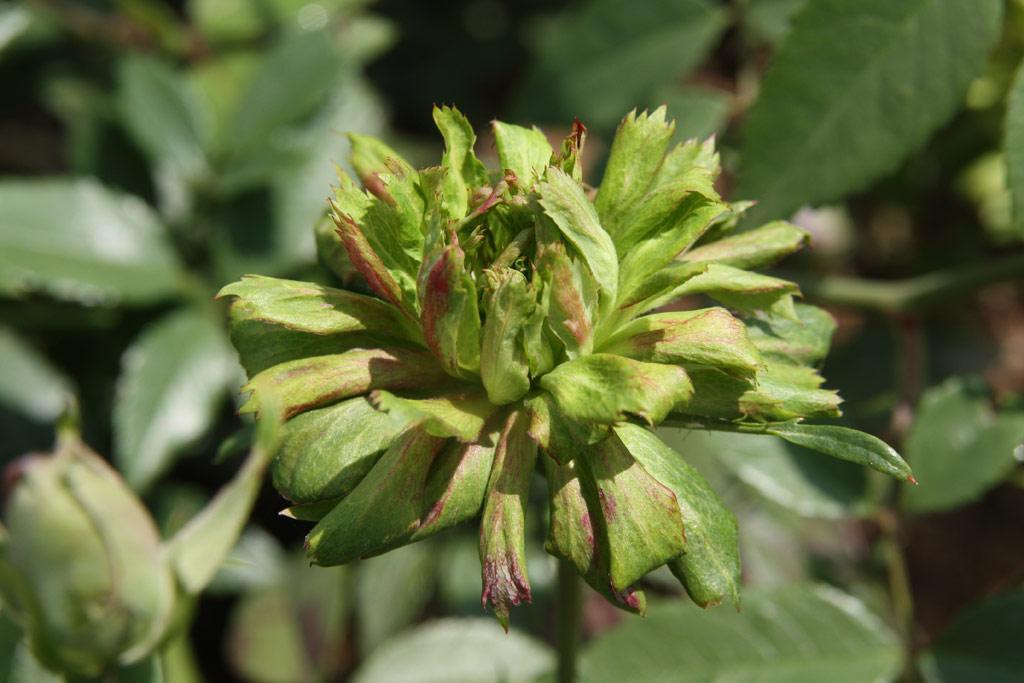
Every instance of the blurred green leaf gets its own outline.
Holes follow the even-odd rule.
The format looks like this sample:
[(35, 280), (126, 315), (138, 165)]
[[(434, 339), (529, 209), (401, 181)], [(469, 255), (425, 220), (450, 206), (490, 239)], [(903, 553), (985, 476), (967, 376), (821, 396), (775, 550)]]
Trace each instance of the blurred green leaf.
[(136, 142), (146, 153), (154, 165), (167, 164), (186, 180), (197, 181), (209, 171), (205, 152), (210, 142), (211, 124), (210, 115), (204, 108), (205, 104), (192, 89), (192, 85), (167, 64), (154, 58), (142, 57), (128, 57), (118, 67), (118, 108), (124, 124)]
[(266, 531), (256, 526), (249, 526), (244, 531), (206, 590), (215, 593), (242, 593), (251, 592), (277, 584), (285, 578), (287, 567), (287, 558), (278, 541)]
[(343, 661), (344, 631), (350, 610), (350, 568), (310, 568), (300, 555), (287, 563), (278, 582), (262, 589), (246, 593), (237, 604), (231, 615), (228, 640), (228, 657), (234, 670), (246, 680), (255, 683), (302, 683), (336, 679), (336, 668)]
[[(362, 653), (372, 653), (384, 641), (416, 620), (433, 594), (434, 569), (436, 561), (436, 545), (428, 543), (417, 543), (362, 562), (358, 565), (355, 593), (356, 621)], [(479, 578), (479, 562), (475, 576)]]
[(927, 140), (961, 105), (968, 83), (979, 74), (998, 35), (1003, 3), (998, 0), (924, 0), (917, 2), (822, 0), (808, 3), (793, 21), (793, 28), (764, 79), (760, 97), (750, 111), (744, 132), (742, 173), (737, 196), (757, 198), (758, 204), (749, 211), (750, 221), (786, 217), (802, 205), (834, 200), (864, 187), (892, 169)]
[(182, 308), (158, 320), (147, 328), (125, 351), (113, 406), (114, 434), (114, 460), (128, 483), (137, 490), (144, 491), (172, 465), (175, 457), (209, 430), (217, 415), (217, 411), (240, 374), (236, 359), (228, 342), (221, 322), (202, 308)]
[(388, 642), (367, 659), (352, 679), (354, 683), (390, 683), (397, 680), (407, 683), (526, 683), (552, 672), (554, 668), (554, 655), (546, 645), (514, 629), (506, 633), (491, 619), (444, 619), (427, 623)]
[(224, 485), (206, 506), (171, 538), (165, 544), (167, 558), (185, 592), (194, 595), (203, 590), (210, 582), (239, 539), (262, 483), (265, 470), (278, 445), (280, 424), (275, 418), (279, 410), (274, 396), (267, 395), (268, 413), (258, 424), (255, 443), (244, 463), (228, 484)]
[(1024, 238), (1024, 67), (1019, 67), (1009, 94), (1005, 123), (1005, 139), (1004, 146), (1007, 168), (1007, 179), (1012, 199), (1012, 213), (1015, 232), (1018, 237)]
[(324, 30), (285, 39), (269, 51), (238, 104), (233, 121), (226, 132), (229, 137), (225, 142), (229, 152), (237, 159), (253, 154), (260, 155), (283, 126), (293, 123), (312, 112), (325, 98), (335, 84), (341, 62)]
[(71, 382), (42, 355), (10, 328), (0, 325), (0, 357), (4, 360), (0, 374), (0, 404), (8, 406), (36, 421), (48, 423), (55, 421), (65, 407), (67, 398), (73, 395), (74, 391)]
[(1014, 448), (1024, 440), (1024, 411), (1018, 410), (998, 412), (993, 408), (991, 396), (983, 379), (966, 377), (950, 379), (923, 394), (906, 440), (905, 452), (920, 482), (920, 486), (904, 489), (901, 503), (906, 510), (919, 513), (939, 511), (970, 502), (1003, 479), (1015, 467)]
[(663, 429), (659, 431), (673, 449), (684, 454), (694, 449), (699, 449), (730, 469), (741, 480), (767, 499), (806, 517), (837, 519), (871, 514), (872, 509), (867, 500), (867, 482), (864, 470), (850, 466), (797, 447), (787, 445), (780, 439), (756, 435), (701, 432), (697, 430), (681, 431)]
[(781, 44), (789, 32), (793, 15), (805, 4), (807, 0), (746, 0), (741, 19), (742, 24), (753, 38), (757, 41), (762, 41), (774, 46)]
[(592, 0), (571, 9), (539, 26), (534, 33), (534, 62), (518, 95), (518, 110), (522, 117), (546, 121), (559, 121), (576, 116), (589, 126), (612, 130), (624, 113), (647, 102), (655, 89), (684, 77), (701, 62), (727, 25), (727, 14), (724, 8), (704, 0), (670, 0), (654, 3), (622, 3), (615, 0)]
[(89, 179), (49, 179), (45, 180), (7, 180), (0, 183), (0, 293), (19, 294), (34, 290), (43, 291), (55, 297), (95, 305), (142, 304), (168, 297), (180, 291), (183, 275), (163, 228), (149, 207), (136, 198), (114, 192)]
[(681, 86), (672, 86), (659, 89), (646, 100), (651, 108), (665, 104), (670, 115), (675, 119), (676, 129), (674, 141), (680, 142), (695, 138), (702, 140), (723, 132), (728, 121), (733, 103), (733, 96), (726, 92), (707, 87)]
[(797, 584), (769, 590), (753, 590), (745, 593), (742, 612), (720, 608), (705, 612), (681, 602), (662, 602), (651, 605), (645, 620), (630, 620), (592, 640), (584, 650), (580, 666), (581, 680), (596, 683), (607, 681), (706, 681), (739, 680), (788, 683), (837, 683), (892, 680), (900, 668), (901, 652), (896, 636), (857, 599), (829, 587)]
[(33, 18), (29, 10), (20, 4), (11, 3), (0, 7), (0, 53), (28, 30), (32, 23)]
[(9, 678), (3, 679), (11, 683), (65, 683), (65, 677), (49, 670), (42, 666), (33, 656), (30, 650), (23, 644), (19, 643), (15, 649), (10, 665)]
[(919, 658), (918, 665), (926, 681), (933, 683), (983, 682), (988, 683), (1013, 683), (1024, 679), (1024, 650), (1020, 646), (1020, 636), (1024, 631), (1024, 591), (1018, 589), (1001, 595), (986, 598), (965, 610), (936, 640)]

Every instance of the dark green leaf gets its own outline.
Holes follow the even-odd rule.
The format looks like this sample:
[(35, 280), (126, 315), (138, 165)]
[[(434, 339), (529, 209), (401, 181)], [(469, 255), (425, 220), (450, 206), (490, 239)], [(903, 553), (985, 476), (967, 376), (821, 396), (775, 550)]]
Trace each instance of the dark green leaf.
[(554, 396), (560, 408), (568, 417), (579, 421), (609, 424), (625, 420), (628, 415), (638, 415), (652, 424), (657, 424), (676, 406), (686, 401), (692, 393), (692, 385), (685, 370), (677, 366), (641, 362), (610, 354), (594, 354), (561, 364), (540, 379), (540, 386)]
[(125, 351), (113, 406), (114, 434), (114, 461), (130, 486), (140, 491), (145, 490), (172, 465), (176, 456), (209, 430), (217, 415), (217, 410), (235, 384), (239, 372), (233, 353), (224, 335), (221, 322), (202, 308), (182, 308), (153, 323)]
[(798, 303), (794, 306), (798, 322), (778, 317), (768, 318), (748, 318), (747, 323), (749, 338), (758, 347), (765, 358), (786, 363), (793, 363), (808, 366), (819, 366), (828, 353), (836, 323), (832, 315), (823, 309), (809, 305)]
[(599, 550), (609, 554), (608, 566), (611, 591), (625, 595), (630, 586), (655, 569), (679, 557), (688, 547), (680, 505), (673, 491), (649, 473), (632, 455), (617, 435), (613, 436), (588, 449), (586, 455), (575, 460), (584, 494), (589, 500), (594, 524), (607, 538), (608, 547)]
[(659, 429), (659, 434), (679, 452), (701, 456), (720, 464), (764, 498), (803, 517), (826, 519), (846, 519), (852, 517), (867, 517), (876, 511), (869, 502), (866, 471), (768, 436), (703, 431), (701, 423), (694, 423), (684, 433), (669, 429)]
[(596, 683), (627, 680), (695, 682), (729, 680), (789, 683), (858, 683), (891, 680), (899, 671), (902, 655), (896, 636), (856, 598), (827, 587), (795, 584), (772, 589), (752, 590), (745, 594), (741, 614), (730, 610), (699, 611), (683, 603), (666, 602), (653, 606), (645, 620), (627, 620), (588, 643), (580, 664), (581, 679)]
[(924, 0), (912, 2), (826, 0), (806, 3), (794, 19), (792, 30), (765, 77), (759, 98), (750, 111), (744, 133), (742, 175), (738, 195), (759, 200), (749, 213), (752, 220), (786, 217), (803, 204), (827, 203), (868, 185), (918, 149), (961, 105), (967, 85), (983, 71), (986, 58), (998, 36), (1003, 3), (998, 0)]
[(580, 469), (573, 464), (560, 464), (546, 455), (542, 457), (546, 470), (550, 500), (549, 534), (545, 544), (546, 551), (570, 563), (590, 586), (619, 608), (641, 615), (645, 613), (646, 603), (644, 592), (634, 585), (620, 592), (614, 590), (610, 581), (610, 544), (605, 526), (599, 523), (601, 514), (600, 505), (592, 503), (584, 493), (579, 477)]
[(1014, 683), (1024, 677), (1024, 651), (1019, 646), (1019, 636), (1024, 630), (1024, 591), (1017, 589), (1000, 595), (987, 598), (968, 608), (948, 627), (919, 659), (918, 664), (928, 683), (957, 683), (961, 681), (975, 681), (989, 683)]
[(431, 436), (424, 429), (415, 428), (406, 432), (395, 441), (356, 487), (327, 514), (307, 536), (306, 543), (310, 560), (322, 566), (344, 564), (365, 556), (378, 554), (407, 543), (419, 524), (427, 474), (432, 462), (444, 444), (446, 439)]
[(309, 503), (340, 498), (348, 493), (372, 467), (379, 456), (398, 434), (402, 427), (384, 413), (378, 412), (365, 398), (359, 397), (332, 406), (307, 411), (288, 421), (285, 425), (281, 447), (271, 466), (274, 486), (281, 494), (296, 503)]
[(828, 425), (811, 425), (794, 422), (767, 425), (766, 432), (782, 438), (794, 444), (838, 458), (866, 466), (901, 480), (914, 480), (911, 469), (895, 450), (876, 437), (850, 428)]
[(531, 117), (555, 120), (576, 116), (587, 124), (610, 130), (624, 111), (649, 100), (655, 88), (684, 78), (700, 63), (727, 25), (727, 12), (716, 4), (699, 0), (672, 0), (649, 5), (624, 5), (613, 0), (597, 0), (576, 6), (541, 27), (536, 33), (536, 62), (519, 96), (519, 108)]
[(8, 180), (0, 184), (0, 292), (16, 295), (31, 291), (43, 291), (55, 297), (94, 305), (143, 304), (169, 297), (181, 291), (183, 274), (163, 227), (149, 207), (136, 198), (112, 192), (92, 180)]
[(902, 504), (906, 509), (916, 512), (935, 512), (968, 503), (1005, 478), (1017, 463), (1013, 455), (1014, 449), (1024, 441), (1024, 410), (995, 411), (986, 383), (979, 378), (953, 378), (925, 392), (922, 397), (905, 443), (905, 451), (921, 482), (919, 487), (903, 491)]
[(184, 179), (195, 182), (200, 179), (209, 171), (206, 153), (210, 140), (210, 117), (201, 100), (186, 81), (166, 63), (148, 57), (129, 57), (120, 64), (119, 72), (118, 109), (127, 129), (155, 166), (166, 164)]
[(644, 428), (627, 423), (615, 427), (616, 433), (633, 457), (658, 481), (674, 493), (681, 513), (686, 535), (686, 554), (670, 561), (669, 567), (684, 585), (688, 593), (696, 603), (704, 607), (720, 603), (727, 594), (738, 608), (740, 601), (740, 564), (737, 523), (735, 518), (698, 472), (656, 436)]
[(392, 640), (375, 652), (354, 675), (352, 683), (389, 683), (398, 680), (408, 683), (530, 683), (554, 670), (554, 655), (546, 645), (518, 631), (505, 633), (492, 622), (480, 619), (449, 619), (431, 621)]

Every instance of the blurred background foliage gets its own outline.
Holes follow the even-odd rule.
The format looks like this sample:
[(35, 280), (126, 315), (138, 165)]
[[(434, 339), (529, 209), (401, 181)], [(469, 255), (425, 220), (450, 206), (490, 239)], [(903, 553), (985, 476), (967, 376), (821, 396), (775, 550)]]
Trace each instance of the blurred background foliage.
[[(881, 435), (905, 454), (922, 486), (899, 488), (870, 472), (759, 437), (665, 431), (663, 436), (704, 474), (740, 519), (745, 595), (742, 614), (723, 606), (704, 613), (676, 599), (677, 587), (653, 574), (647, 594), (659, 595), (645, 620), (624, 618), (595, 596), (584, 605), (581, 678), (588, 681), (745, 679), (991, 681), (1023, 680), (1024, 478), (1024, 248), (1024, 4), (1018, 0), (745, 0), (405, 1), (397, 0), (22, 0), (0, 6), (0, 459), (49, 448), (68, 395), (78, 397), (85, 441), (110, 459), (151, 510), (167, 538), (238, 469), (252, 429), (234, 414), (242, 373), (227, 342), (223, 305), (211, 298), (221, 286), (248, 272), (361, 288), (344, 268), (317, 262), (315, 245), (334, 168), (347, 163), (347, 130), (381, 135), (417, 164), (435, 163), (442, 145), (431, 120), (431, 104), (456, 104), (478, 128), (480, 156), (494, 156), (485, 121), (536, 123), (558, 141), (577, 118), (589, 127), (586, 180), (597, 186), (610, 135), (626, 111), (667, 103), (680, 139), (717, 135), (726, 171), (720, 188), (728, 199), (759, 199), (747, 222), (789, 217), (812, 235), (812, 248), (780, 265), (779, 274), (800, 283), (807, 299), (832, 310), (840, 325), (824, 374), (845, 399), (843, 422)], [(518, 611), (508, 637), (480, 611), (476, 539), (468, 527), (346, 568), (309, 568), (296, 542), (305, 527), (276, 515), (284, 502), (265, 484), (243, 538), (195, 609), (190, 633), (164, 654), (173, 681), (533, 681), (553, 677), (554, 560), (542, 554), (544, 496), (532, 504), (534, 605)], [(56, 680), (35, 666), (8, 619), (0, 621), (0, 680)]]

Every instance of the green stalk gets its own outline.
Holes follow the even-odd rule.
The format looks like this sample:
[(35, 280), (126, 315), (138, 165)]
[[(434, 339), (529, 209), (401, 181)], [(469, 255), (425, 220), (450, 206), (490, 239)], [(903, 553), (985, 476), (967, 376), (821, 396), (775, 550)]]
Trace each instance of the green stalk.
[(945, 269), (915, 277), (896, 281), (877, 281), (851, 277), (831, 276), (814, 280), (794, 277), (808, 299), (838, 305), (892, 312), (921, 311), (947, 301), (950, 297), (967, 295), (989, 284), (1019, 277), (1024, 275), (1024, 253), (1015, 253), (1003, 257)]
[(580, 633), (582, 610), (582, 597), (580, 581), (573, 566), (563, 559), (558, 562), (557, 579), (556, 617), (557, 677), (558, 683), (575, 683), (577, 674), (576, 664)]

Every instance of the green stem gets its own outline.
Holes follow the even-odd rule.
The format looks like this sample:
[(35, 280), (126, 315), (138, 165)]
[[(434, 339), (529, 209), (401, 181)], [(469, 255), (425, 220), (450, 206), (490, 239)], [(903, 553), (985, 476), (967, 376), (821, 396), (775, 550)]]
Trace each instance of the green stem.
[(558, 672), (557, 683), (574, 683), (576, 679), (576, 663), (580, 634), (582, 599), (580, 580), (573, 566), (564, 560), (558, 562), (557, 579), (557, 615), (556, 613)]
[(831, 276), (815, 279), (795, 278), (807, 298), (833, 304), (890, 312), (921, 311), (945, 302), (951, 297), (969, 294), (986, 285), (1024, 275), (1024, 253), (1014, 253), (1000, 258), (954, 267), (899, 281), (877, 281), (851, 277)]

